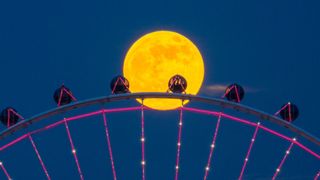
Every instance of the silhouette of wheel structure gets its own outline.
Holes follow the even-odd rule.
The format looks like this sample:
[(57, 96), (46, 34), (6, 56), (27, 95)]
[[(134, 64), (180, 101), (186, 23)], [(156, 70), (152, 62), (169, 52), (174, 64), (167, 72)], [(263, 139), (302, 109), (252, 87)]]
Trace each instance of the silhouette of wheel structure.
[[(135, 179), (226, 179), (275, 179), (279, 177), (290, 179), (318, 179), (320, 174), (319, 139), (292, 124), (298, 113), (298, 108), (291, 103), (285, 104), (274, 116), (239, 103), (243, 95), (241, 88), (235, 84), (228, 87), (224, 97), (228, 99), (203, 97), (181, 93), (130, 93), (125, 89), (118, 87), (114, 90), (125, 92), (83, 101), (77, 101), (68, 88), (62, 87), (56, 91), (54, 98), (59, 107), (23, 120), (21, 113), (12, 108), (4, 110), (1, 119), (6, 128), (0, 135), (0, 179)], [(136, 102), (136, 99), (144, 100), (149, 98), (165, 98), (191, 101), (186, 105), (173, 110), (165, 111), (154, 110)]]

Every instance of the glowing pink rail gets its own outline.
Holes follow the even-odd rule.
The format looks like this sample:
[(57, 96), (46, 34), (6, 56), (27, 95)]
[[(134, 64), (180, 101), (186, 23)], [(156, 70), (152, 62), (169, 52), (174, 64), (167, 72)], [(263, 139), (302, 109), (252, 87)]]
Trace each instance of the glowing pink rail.
[(177, 150), (176, 160), (175, 173), (175, 180), (178, 180), (179, 170), (180, 155), (181, 147), (181, 137), (182, 133), (183, 117), (183, 112), (182, 114), (183, 109), (181, 107), (180, 112), (180, 114), (178, 128), (179, 126), (178, 135)]
[(210, 168), (211, 163), (214, 150), (216, 142), (216, 139), (218, 134), (221, 118), (221, 113), (219, 113), (218, 119), (217, 121), (215, 130), (211, 145), (210, 146), (210, 151), (209, 156), (207, 162), (207, 166), (206, 164), (205, 171), (204, 180), (206, 180), (208, 176)]
[(25, 134), (6, 144), (0, 147), (0, 151), (2, 151), (15, 144), (26, 138), (27, 138), (28, 134), (36, 134), (43, 131), (48, 130), (57, 126), (64, 123), (64, 121), (72, 121), (77, 120), (96, 115), (102, 114), (103, 112), (108, 113), (122, 112), (129, 111), (134, 111), (139, 110), (142, 108), (139, 106), (137, 107), (120, 108), (112, 109), (107, 109), (96, 111), (89, 113), (84, 114), (75, 116), (68, 118), (64, 118), (64, 119), (51, 124), (39, 129), (33, 131), (29, 133)]
[[(101, 110), (76, 116), (71, 117), (65, 119), (67, 121), (71, 121), (80, 119), (96, 115), (98, 115), (104, 112), (109, 113), (119, 112), (132, 111), (139, 110), (142, 108), (139, 106), (135, 107), (119, 108)], [(219, 112), (212, 111), (193, 108), (191, 108), (183, 107), (184, 110), (193, 112), (198, 113), (219, 116)], [(257, 124), (243, 119), (242, 119), (232, 116), (226, 114), (222, 114), (221, 113), (222, 117), (239, 122), (245, 124), (249, 125), (254, 126)], [(292, 142), (292, 139), (277, 132), (261, 125), (260, 128), (268, 132), (286, 140)], [(0, 151), (1, 151), (13, 145), (26, 138), (28, 134), (26, 134), (19, 137), (5, 145), (1, 147), (0, 146)], [(29, 134), (34, 134), (42, 131), (50, 129), (63, 123), (64, 123), (64, 120), (59, 121), (45, 127), (34, 131)], [(312, 155), (319, 159), (320, 159), (320, 155), (319, 155), (297, 141), (294, 141), (294, 143)]]
[(242, 177), (244, 173), (245, 169), (249, 159), (252, 148), (254, 143), (256, 139), (257, 133), (259, 129), (260, 123), (258, 122), (257, 124), (252, 138), (251, 141), (248, 151), (246, 155), (242, 169), (240, 175), (238, 179), (242, 179)]
[(284, 110), (284, 109), (288, 107), (288, 111), (289, 119), (288, 119), (290, 123), (292, 121), (291, 112), (291, 107), (290, 102), (285, 105), (279, 110), (275, 113), (275, 115), (279, 115), (280, 112)]
[(275, 180), (281, 170), (282, 167), (288, 156), (289, 155), (294, 144), (295, 138), (293, 142), (292, 141), (289, 147), (285, 153), (285, 154), (279, 165), (274, 174), (272, 178), (272, 180)]
[(289, 104), (287, 104), (285, 105), (275, 113), (275, 115), (279, 115), (279, 113), (285, 109)]
[(43, 170), (48, 180), (52, 180), (51, 179), (48, 172), (46, 167), (43, 161), (37, 148), (33, 139), (31, 135), (29, 134), (28, 136), (34, 150), (37, 156)]
[(7, 113), (7, 128), (11, 127), (10, 126), (10, 110), (8, 110)]
[[(279, 137), (293, 143), (301, 148), (310, 154), (319, 159), (320, 159), (320, 155), (316, 153), (310, 149), (299, 142), (297, 141), (295, 141), (291, 138), (281, 134), (262, 125), (260, 125), (259, 128), (263, 130)], [(221, 116), (228, 119), (242, 123), (248, 125), (252, 126), (256, 126), (256, 123), (229, 115), (222, 113)], [(197, 113), (205, 114), (218, 116), (219, 114), (219, 112), (204, 110), (200, 109), (183, 107), (184, 110)]]
[(145, 130), (144, 125), (145, 127), (144, 123), (145, 119), (144, 121), (144, 108), (142, 104), (141, 109), (141, 149), (142, 159), (141, 163), (142, 169), (142, 180), (145, 180), (145, 164), (146, 166), (145, 157), (145, 135), (144, 128)]
[(58, 106), (60, 106), (63, 93), (63, 88), (61, 88), (60, 91), (58, 103)]
[(0, 166), (6, 176), (8, 180), (11, 180), (11, 178), (9, 174), (3, 164), (3, 162), (0, 162)]
[[(144, 142), (145, 138), (144, 131), (144, 106), (138, 107), (119, 108), (113, 109), (104, 109), (97, 111), (89, 113), (79, 115), (64, 119), (54, 123), (21, 136), (10, 142), (1, 147), (0, 146), (0, 151), (1, 151), (31, 136), (30, 135), (38, 133), (52, 128), (64, 123), (65, 124), (73, 154), (76, 162), (79, 174), (81, 179), (83, 179), (83, 176), (73, 143), (67, 122), (97, 115), (101, 114), (105, 115), (105, 113), (119, 112), (141, 110), (141, 122), (142, 160), (142, 168), (143, 180), (145, 177), (145, 157)], [(221, 117), (235, 121), (247, 125), (256, 127), (256, 130), (253, 136), (253, 140), (256, 137), (258, 129), (261, 129), (288, 141), (292, 143), (291, 144), (287, 152), (289, 152), (294, 144), (298, 146), (307, 152), (319, 159), (320, 157), (318, 154), (308, 148), (297, 141), (290, 138), (266, 127), (261, 125), (258, 127), (256, 123), (219, 112), (205, 110), (193, 108), (180, 107), (179, 127), (177, 149), (176, 165), (175, 180), (179, 179), (178, 178), (179, 170), (180, 152), (181, 144), (182, 124), (183, 120), (182, 118), (183, 114), (182, 111), (184, 110), (192, 112), (211, 115), (218, 116), (218, 120), (212, 144), (214, 144), (216, 140), (217, 135)], [(113, 170), (114, 180), (116, 180), (116, 176), (112, 154), (111, 144), (108, 131), (106, 118), (104, 118), (106, 131), (106, 135), (108, 143), (109, 153)], [(206, 173), (204, 179), (206, 179), (210, 165), (213, 152), (213, 148), (211, 149), (206, 169)], [(246, 158), (247, 159), (249, 158), (252, 147), (254, 141), (252, 141), (249, 148)], [(287, 153), (282, 160), (278, 168), (280, 170), (286, 159), (288, 155)], [(247, 163), (245, 160), (240, 176), (241, 178)], [(43, 162), (41, 164), (43, 163), (43, 168), (46, 173), (47, 177), (49, 177)], [(318, 173), (315, 178), (316, 179), (318, 178), (320, 173)], [(41, 162), (41, 158), (39, 154), (38, 158)], [(1, 169), (5, 170), (2, 164)], [(277, 176), (278, 172), (276, 172), (274, 176)]]
[(80, 164), (77, 156), (76, 151), (71, 135), (68, 125), (67, 121), (65, 119), (64, 121), (68, 137), (72, 151), (73, 157), (74, 155), (75, 162), (77, 166), (78, 172), (81, 180), (83, 180), (84, 179), (83, 174), (81, 170)]
[(103, 113), (103, 117), (104, 125), (106, 136), (107, 143), (108, 147), (109, 154), (112, 170), (113, 175), (113, 179), (116, 180), (117, 178), (116, 172), (114, 164), (114, 160), (112, 150), (110, 137), (109, 132), (108, 123), (107, 125), (107, 120), (106, 115), (104, 110)]
[(1, 151), (19, 142), (24, 139), (29, 135), (27, 134), (25, 134), (8, 143), (1, 147), (0, 150)]

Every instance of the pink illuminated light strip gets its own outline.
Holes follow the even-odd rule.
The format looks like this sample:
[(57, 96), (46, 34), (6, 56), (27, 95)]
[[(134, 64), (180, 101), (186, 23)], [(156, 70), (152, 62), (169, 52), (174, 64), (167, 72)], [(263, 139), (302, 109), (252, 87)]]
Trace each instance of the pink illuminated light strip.
[(210, 146), (210, 151), (206, 167), (205, 166), (205, 171), (204, 180), (206, 180), (208, 176), (210, 168), (212, 158), (216, 142), (216, 140), (219, 129), (221, 118), (221, 112), (220, 115), (219, 115), (215, 130), (212, 142)]
[(7, 113), (7, 126), (9, 129), (10, 125), (10, 110), (8, 110)]
[(103, 111), (108, 112), (110, 111), (107, 110), (101, 110), (93, 112), (80, 115), (74, 116), (69, 118), (65, 118), (62, 120), (55, 122), (44, 127), (33, 131), (29, 134), (34, 134), (50, 129), (55, 127), (59, 125), (64, 123), (66, 120), (67, 122), (70, 121), (82, 119), (88, 117), (89, 117), (103, 113)]
[(114, 160), (112, 150), (110, 138), (108, 126), (107, 121), (107, 119), (104, 111), (103, 113), (103, 118), (105, 130), (106, 136), (108, 147), (110, 159), (112, 168), (113, 178), (115, 180), (117, 179), (116, 172), (114, 164)]
[[(197, 113), (210, 115), (219, 116), (220, 112), (211, 111), (207, 110), (199, 109), (194, 108), (182, 107), (182, 109), (188, 111)], [(256, 126), (256, 123), (255, 123), (242, 119), (232, 116), (222, 113), (221, 112), (221, 116), (225, 118), (240, 122), (244, 124), (250, 125), (252, 126)]]
[(295, 138), (294, 138), (286, 152), (278, 167), (275, 172), (272, 178), (272, 180), (275, 180), (279, 173), (281, 169), (289, 154), (294, 144), (294, 141), (296, 141)]
[(73, 94), (64, 88), (63, 87), (63, 91), (67, 93), (72, 99), (73, 101), (77, 101), (77, 100)]
[(274, 114), (277, 115), (289, 105), (287, 104), (284, 106), (279, 110)]
[(61, 102), (63, 91), (63, 89), (61, 89), (60, 92), (59, 101), (58, 102), (58, 106), (62, 105), (61, 104)]
[(236, 86), (233, 85), (232, 87), (228, 88), (222, 97), (223, 98), (227, 97), (225, 96)]
[(244, 162), (240, 175), (238, 179), (242, 179), (242, 177), (244, 173), (247, 163), (249, 159), (252, 148), (254, 143), (256, 139), (257, 133), (259, 129), (260, 123), (258, 122), (257, 124), (252, 138), (251, 141), (248, 151), (246, 155), (246, 157), (244, 161)]
[(68, 125), (67, 121), (65, 120), (64, 120), (67, 133), (70, 144), (72, 149), (72, 153), (74, 157), (76, 163), (80, 178), (82, 180), (84, 179), (83, 176), (80, 166), (80, 164), (78, 158), (76, 154), (76, 149), (75, 149), (73, 141), (71, 135)]
[(51, 179), (49, 175), (45, 165), (36, 146), (34, 141), (30, 134), (28, 135), (30, 136), (28, 136), (34, 150), (37, 156), (39, 161), (46, 176), (48, 180), (52, 180)]
[[(260, 128), (261, 129), (286, 140), (290, 142), (293, 142), (298, 146), (307, 152), (319, 159), (320, 159), (320, 155), (319, 155), (310, 149), (299, 142), (297, 141), (292, 141), (292, 139), (277, 132), (261, 125)], [(211, 111), (198, 109), (194, 108), (190, 108), (182, 107), (182, 109), (193, 112), (198, 113), (212, 115), (218, 116), (220, 114), (217, 112)], [(139, 110), (140, 110), (140, 106), (136, 107), (118, 108), (113, 109), (109, 109), (103, 110), (107, 113), (120, 112)], [(102, 113), (101, 109), (100, 111), (93, 112), (80, 115), (69, 118), (66, 118), (66, 121), (78, 120), (79, 119), (95, 115), (101, 114)], [(257, 124), (248, 121), (225, 114), (222, 114), (223, 117), (235, 121), (237, 121), (244, 124), (252, 126), (254, 126)], [(27, 137), (27, 133), (14, 140), (0, 147), (0, 151), (1, 151), (19, 142)], [(56, 122), (41, 129), (36, 130), (30, 133), (30, 134), (34, 134), (54, 127), (59, 125), (63, 123), (65, 121), (63, 120)]]
[(114, 86), (112, 90), (112, 94), (114, 94), (114, 92), (118, 83), (118, 82), (120, 78), (117, 78), (116, 83), (115, 82)]
[[(276, 135), (297, 145), (303, 149), (319, 159), (319, 155), (318, 155), (300, 143), (296, 141), (294, 141), (290, 138), (270, 129), (263, 126), (260, 127), (260, 128), (272, 134)], [(244, 124), (250, 125), (252, 126), (256, 123), (252, 123), (246, 120), (245, 120), (231, 116), (224, 114), (221, 115), (224, 117), (226, 117), (232, 120), (240, 122)], [(190, 108), (181, 108), (183, 109), (200, 113), (217, 115), (219, 113), (211, 111), (202, 110)], [(90, 116), (101, 113), (101, 111), (97, 111), (97, 112), (85, 114), (79, 116), (75, 116), (71, 118), (64, 120), (66, 121), (79, 119), (85, 117)], [(0, 148), (0, 151), (6, 148), (7, 147), (12, 145), (26, 138), (27, 136), (28, 135), (24, 135), (20, 137)], [(109, 110), (104, 110), (107, 112), (117, 112), (129, 110), (135, 110), (141, 108), (139, 107), (135, 107), (131, 108), (121, 108)], [(316, 175), (319, 176), (319, 173)]]
[(68, 118), (64, 118), (66, 119), (64, 120), (61, 120), (56, 122), (41, 129), (35, 131), (39, 131), (46, 130), (52, 128), (61, 124), (66, 120), (66, 121), (72, 121), (82, 119), (88, 117), (90, 117), (96, 115), (102, 114), (103, 112), (106, 113), (112, 113), (119, 112), (132, 111), (139, 110), (142, 108), (138, 106), (138, 107), (119, 108), (113, 109), (106, 109), (93, 112), (80, 115), (75, 116)]
[(145, 130), (144, 123), (144, 108), (142, 104), (141, 109), (141, 147), (142, 159), (141, 163), (142, 167), (142, 180), (145, 180), (145, 163), (146, 165), (145, 158), (145, 135), (144, 128)]
[[(35, 130), (29, 133), (32, 135), (52, 128), (64, 123), (64, 121), (71, 121), (81, 119), (87, 117), (89, 117), (103, 113), (103, 112), (108, 113), (122, 112), (139, 110), (142, 108), (139, 106), (135, 107), (120, 108), (110, 109), (106, 109), (93, 112), (67, 118), (64, 119), (51, 124), (44, 127), (40, 129)], [(18, 138), (0, 147), (0, 151), (1, 151), (19, 142), (24, 139), (28, 136), (28, 134), (24, 134)]]
[(270, 133), (278, 136), (290, 142), (292, 142), (310, 154), (314, 156), (319, 159), (320, 159), (320, 155), (319, 155), (310, 149), (299, 142), (297, 140), (295, 141), (290, 138), (279, 133), (275, 131), (261, 125), (260, 128)]
[(7, 144), (6, 144), (0, 148), (0, 152), (1, 151), (17, 143), (21, 141), (27, 137), (27, 134), (26, 134), (24, 135), (23, 135), (16, 139), (12, 141)]
[(182, 121), (183, 113), (182, 114), (183, 109), (182, 106), (180, 109), (179, 127), (178, 134), (177, 152), (176, 159), (176, 163), (175, 170), (176, 168), (175, 175), (175, 180), (178, 180), (179, 170), (180, 155), (181, 145), (181, 139), (182, 131), (183, 119)]
[(291, 105), (289, 103), (288, 108), (289, 113), (288, 111), (289, 115), (289, 122), (293, 121), (292, 120), (291, 109)]
[(0, 162), (0, 166), (6, 176), (8, 180), (11, 180), (11, 178), (9, 174), (3, 164), (3, 162)]
[[(320, 155), (319, 155), (310, 149), (299, 142), (298, 141), (294, 141), (290, 138), (277, 132), (266, 127), (262, 125), (260, 125), (260, 129), (264, 130), (270, 133), (271, 134), (275, 135), (290, 142), (292, 142), (307, 152), (319, 159), (320, 159)], [(247, 120), (241, 119), (230, 115), (224, 114), (222, 112), (222, 117), (235, 121), (248, 125), (252, 126), (256, 126), (256, 123), (251, 122)], [(218, 116), (220, 114), (217, 112), (205, 110), (200, 109), (183, 107), (183, 109), (188, 111), (198, 113), (212, 115)]]
[(237, 102), (240, 103), (240, 99), (237, 86), (236, 85), (234, 86), (237, 98)]

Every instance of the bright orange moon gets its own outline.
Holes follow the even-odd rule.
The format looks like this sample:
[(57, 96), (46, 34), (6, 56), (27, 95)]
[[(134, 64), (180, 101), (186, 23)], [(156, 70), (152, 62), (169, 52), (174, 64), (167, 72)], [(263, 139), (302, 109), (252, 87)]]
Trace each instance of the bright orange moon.
[[(204, 63), (200, 52), (193, 42), (184, 36), (178, 33), (170, 31), (156, 31), (147, 34), (138, 39), (130, 48), (127, 53), (124, 61), (123, 70), (124, 77), (127, 78), (130, 84), (130, 90), (132, 93), (139, 92), (167, 92), (169, 79), (176, 74), (182, 75), (187, 81), (186, 94), (197, 94), (202, 84), (204, 76)], [(175, 99), (145, 99), (143, 103), (148, 107), (159, 110), (169, 110), (181, 107), (183, 101)], [(140, 103), (142, 101), (137, 99)], [(186, 104), (187, 100), (183, 103)]]

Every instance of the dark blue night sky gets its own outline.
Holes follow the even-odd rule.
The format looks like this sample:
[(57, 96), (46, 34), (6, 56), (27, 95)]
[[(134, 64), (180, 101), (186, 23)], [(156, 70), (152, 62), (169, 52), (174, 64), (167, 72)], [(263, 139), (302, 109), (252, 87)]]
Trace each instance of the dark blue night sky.
[[(123, 60), (127, 50), (136, 39), (148, 32), (159, 30), (167, 30), (176, 31), (190, 38), (198, 47), (203, 55), (205, 66), (205, 80), (199, 95), (220, 97), (222, 92), (217, 91), (217, 87), (236, 82), (244, 86), (247, 91), (244, 104), (272, 114), (288, 101), (293, 102), (299, 106), (300, 116), (294, 124), (319, 137), (320, 135), (319, 109), (320, 45), (319, 1), (286, 0), (282, 1), (239, 1), (235, 0), (221, 1), (146, 1), (85, 1), (65, 0), (49, 1), (27, 0), (0, 1), (0, 76), (1, 82), (0, 107), (14, 106), (26, 118), (55, 107), (52, 97), (53, 91), (63, 83), (68, 86), (79, 100), (102, 96), (110, 94), (109, 83), (113, 76), (122, 73)], [(171, 112), (147, 112), (146, 117), (147, 155), (147, 179), (163, 180), (173, 178), (175, 159), (178, 111)], [(69, 123), (78, 150), (80, 162), (88, 179), (111, 179), (112, 177), (103, 131), (102, 117), (96, 117)], [(111, 139), (114, 144), (114, 155), (119, 179), (140, 179), (139, 111), (110, 115), (110, 123)], [(253, 129), (227, 121), (222, 121), (221, 135), (218, 140), (221, 145), (214, 154), (214, 169), (208, 179), (234, 179), (238, 177)], [(215, 126), (216, 118), (205, 116), (201, 117), (186, 113), (186, 124), (183, 138), (186, 148), (182, 153), (181, 179), (201, 179), (208, 152), (207, 146)], [(37, 143), (53, 179), (78, 179), (77, 173), (63, 126), (59, 127), (34, 138)], [(257, 143), (256, 153), (248, 165), (245, 179), (269, 179), (274, 171), (289, 144), (261, 132), (261, 141)], [(44, 179), (45, 177), (28, 141), (23, 141), (13, 148), (5, 151), (0, 157), (12, 175), (12, 179)], [(279, 176), (285, 179), (312, 179), (320, 167), (319, 161), (304, 153), (297, 148), (288, 159), (287, 166)], [(105, 106), (108, 107), (139, 105), (134, 102), (124, 102)], [(65, 114), (54, 118), (58, 119), (71, 114)], [(0, 179), (6, 178), (0, 170)], [(87, 108), (84, 112), (94, 109)]]

